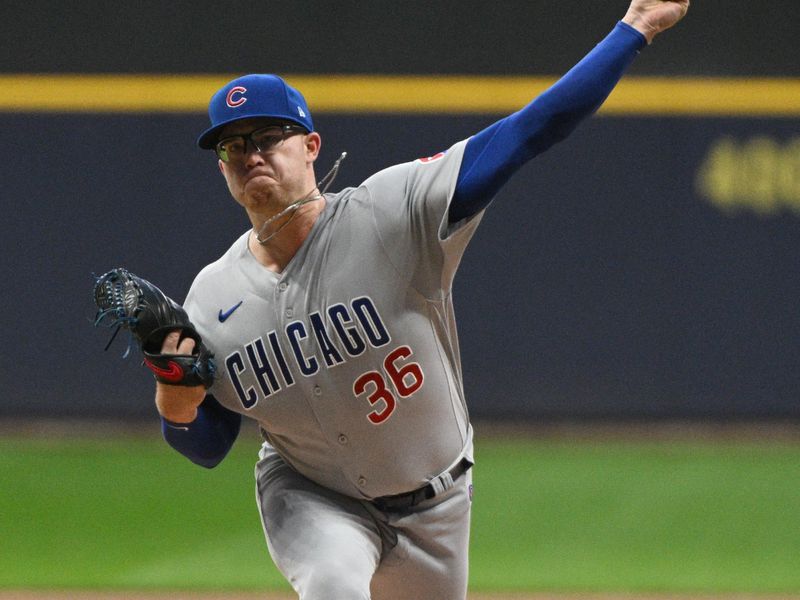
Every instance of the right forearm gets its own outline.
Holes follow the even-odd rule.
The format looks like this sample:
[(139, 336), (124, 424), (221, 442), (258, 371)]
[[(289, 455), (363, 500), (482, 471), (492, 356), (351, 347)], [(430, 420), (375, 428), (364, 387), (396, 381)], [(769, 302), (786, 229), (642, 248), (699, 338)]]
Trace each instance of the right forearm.
[(228, 453), (239, 433), (242, 416), (223, 407), (209, 394), (200, 406), (195, 409), (196, 417), (190, 422), (176, 422), (162, 416), (162, 433), (165, 440), (170, 446), (196, 464), (209, 468), (216, 466)]
[(202, 387), (190, 387), (165, 384), (158, 382), (156, 386), (155, 404), (160, 415), (171, 422), (184, 424), (194, 421), (197, 416), (197, 408), (203, 401), (207, 391)]

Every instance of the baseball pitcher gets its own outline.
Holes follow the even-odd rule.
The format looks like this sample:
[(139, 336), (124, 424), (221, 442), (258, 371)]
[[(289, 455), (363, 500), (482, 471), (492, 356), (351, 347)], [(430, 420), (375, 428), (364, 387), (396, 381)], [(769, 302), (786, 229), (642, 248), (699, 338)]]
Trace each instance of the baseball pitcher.
[(690, 0), (633, 0), (627, 13), (603, 41), (551, 88), (515, 113), (437, 154), (384, 169), (354, 188), (327, 192), (338, 165), (318, 183), (315, 166), (322, 140), (303, 95), (276, 75), (246, 75), (228, 83), (210, 99), (210, 127), (198, 138), (199, 147), (213, 151), (233, 199), (242, 206), (251, 224), (219, 259), (199, 272), (181, 309), (152, 285), (120, 268), (103, 276), (95, 289), (100, 319), (110, 316), (133, 331), (157, 380), (155, 399), (167, 443), (195, 463), (210, 468), (221, 462), (238, 435), (242, 415), (258, 422), (264, 440), (255, 469), (257, 503), (271, 557), (302, 600), (409, 599), (463, 600), (466, 596), (473, 457), (472, 432), (464, 395), (451, 285), (463, 253), (493, 196), (522, 165), (566, 136), (601, 105), (640, 50), (686, 14)]

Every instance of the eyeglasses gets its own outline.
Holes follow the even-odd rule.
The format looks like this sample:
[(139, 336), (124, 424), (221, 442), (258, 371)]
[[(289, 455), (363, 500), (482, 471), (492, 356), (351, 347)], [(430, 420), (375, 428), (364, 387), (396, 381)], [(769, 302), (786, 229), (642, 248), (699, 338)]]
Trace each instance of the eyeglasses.
[(252, 131), (248, 134), (237, 135), (224, 138), (216, 144), (215, 151), (218, 157), (225, 163), (243, 161), (247, 153), (247, 146), (248, 140), (260, 152), (267, 152), (278, 148), (286, 138), (296, 133), (307, 133), (304, 128), (294, 125), (272, 125)]

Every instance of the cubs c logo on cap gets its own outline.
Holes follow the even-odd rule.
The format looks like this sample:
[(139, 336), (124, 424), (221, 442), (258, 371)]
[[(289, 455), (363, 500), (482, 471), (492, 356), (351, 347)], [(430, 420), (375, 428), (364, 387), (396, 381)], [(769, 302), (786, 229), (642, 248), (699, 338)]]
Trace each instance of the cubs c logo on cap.
[(226, 97), (226, 103), (228, 107), (234, 108), (240, 106), (246, 102), (247, 98), (243, 94), (247, 91), (245, 87), (240, 86), (236, 86), (230, 89)]

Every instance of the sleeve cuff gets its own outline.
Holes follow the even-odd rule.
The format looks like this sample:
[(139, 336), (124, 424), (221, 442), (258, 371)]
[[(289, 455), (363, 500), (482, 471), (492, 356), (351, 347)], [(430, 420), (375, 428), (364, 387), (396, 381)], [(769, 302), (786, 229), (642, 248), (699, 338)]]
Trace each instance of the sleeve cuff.
[(646, 37), (639, 31), (630, 25), (621, 21), (619, 21), (614, 29), (618, 29), (634, 36), (639, 40), (639, 50), (647, 47), (648, 43)]
[[(190, 427), (197, 422), (197, 417), (194, 421), (186, 423), (182, 423), (172, 422), (161, 415), (161, 420), (164, 425), (169, 428), (174, 430), (185, 431), (189, 431)], [(199, 416), (199, 410), (198, 413)]]

